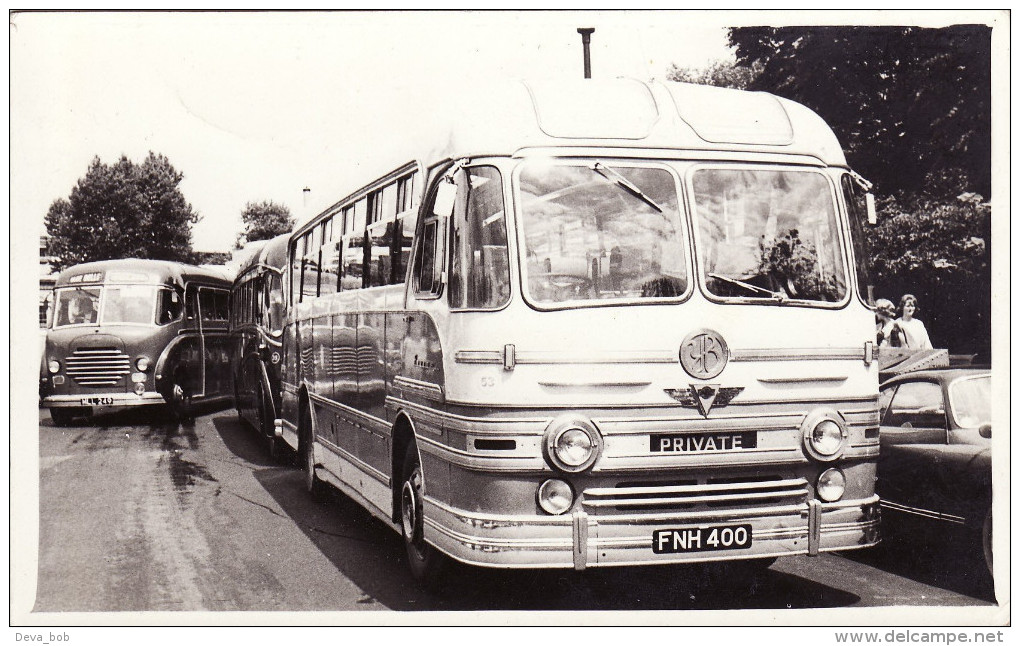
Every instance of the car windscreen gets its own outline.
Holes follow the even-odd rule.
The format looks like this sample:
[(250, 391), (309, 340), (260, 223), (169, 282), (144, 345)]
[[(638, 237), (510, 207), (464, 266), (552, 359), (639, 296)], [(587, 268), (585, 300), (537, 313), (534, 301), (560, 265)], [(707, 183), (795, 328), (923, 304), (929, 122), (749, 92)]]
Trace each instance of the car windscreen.
[(949, 394), (953, 416), (958, 426), (965, 428), (972, 428), (991, 422), (990, 409), (990, 375), (957, 379), (949, 386)]

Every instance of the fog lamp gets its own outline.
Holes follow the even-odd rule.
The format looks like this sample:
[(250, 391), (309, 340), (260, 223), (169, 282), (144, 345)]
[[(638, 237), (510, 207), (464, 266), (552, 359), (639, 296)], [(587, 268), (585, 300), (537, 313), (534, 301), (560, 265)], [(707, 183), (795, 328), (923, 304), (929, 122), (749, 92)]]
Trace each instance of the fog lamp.
[(143, 395), (145, 391), (145, 384), (141, 382), (135, 382), (133, 390), (136, 395)]
[(538, 501), (541, 508), (548, 513), (554, 515), (559, 515), (569, 510), (573, 502), (573, 492), (569, 484), (561, 480), (551, 479), (542, 483), (538, 490)]
[(150, 365), (150, 360), (146, 357), (139, 357), (135, 363), (137, 370), (145, 373)]
[(834, 502), (842, 498), (845, 491), (846, 480), (843, 472), (837, 468), (831, 468), (824, 471), (819, 477), (817, 482), (816, 491), (819, 498), (826, 502)]
[(61, 368), (61, 363), (57, 360), (50, 360), (48, 363), (48, 369), (51, 374), (55, 374), (59, 372)]

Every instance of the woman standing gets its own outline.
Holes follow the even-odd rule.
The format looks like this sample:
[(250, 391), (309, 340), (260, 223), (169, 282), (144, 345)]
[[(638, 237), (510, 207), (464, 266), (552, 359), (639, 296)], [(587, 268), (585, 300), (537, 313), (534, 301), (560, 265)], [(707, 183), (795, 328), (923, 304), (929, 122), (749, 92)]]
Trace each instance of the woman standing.
[(892, 302), (883, 298), (875, 301), (876, 311), (876, 329), (877, 345), (880, 347), (902, 347), (905, 345), (903, 332), (895, 319), (896, 313), (895, 307)]
[(914, 349), (932, 349), (932, 345), (925, 327), (923, 323), (914, 317), (919, 311), (916, 297), (911, 294), (904, 294), (900, 300), (900, 306), (901, 318), (897, 322), (904, 335), (905, 346)]

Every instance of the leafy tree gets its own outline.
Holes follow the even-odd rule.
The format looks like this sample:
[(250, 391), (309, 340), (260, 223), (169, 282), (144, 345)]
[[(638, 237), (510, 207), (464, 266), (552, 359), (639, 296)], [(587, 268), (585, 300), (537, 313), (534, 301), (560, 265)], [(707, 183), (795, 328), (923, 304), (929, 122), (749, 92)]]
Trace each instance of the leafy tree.
[(934, 346), (947, 348), (956, 353), (975, 353), (990, 359), (990, 320), (991, 298), (990, 267), (990, 207), (979, 194), (964, 192), (951, 201), (926, 195), (902, 195), (882, 198), (879, 202), (880, 216), (879, 225), (870, 231), (869, 239), (876, 278), (876, 293), (893, 301), (906, 292), (917, 296), (923, 309), (919, 316), (926, 324)]
[[(753, 90), (764, 90), (795, 100), (817, 111), (836, 132), (852, 166), (875, 183), (879, 191), (918, 190), (926, 178), (946, 172), (963, 173), (971, 191), (990, 196), (990, 27), (974, 25), (960, 25), (941, 29), (909, 27), (750, 27), (729, 29), (729, 41), (735, 48), (739, 66), (760, 65), (760, 72), (747, 87)], [(953, 190), (944, 190), (942, 195), (953, 198)]]
[(242, 213), (242, 221), (245, 229), (238, 234), (235, 245), (239, 250), (246, 242), (272, 239), (278, 235), (291, 231), (294, 224), (294, 219), (287, 207), (268, 200), (260, 202), (248, 202)]
[(174, 169), (166, 157), (150, 152), (145, 161), (138, 165), (123, 156), (113, 165), (104, 165), (98, 157), (94, 158), (85, 176), (79, 180), (68, 198), (57, 199), (51, 205), (45, 218), (49, 238), (49, 253), (56, 257), (55, 268), (59, 269), (83, 262), (128, 257), (188, 261), (191, 256), (191, 226), (200, 219), (177, 187), (184, 175)]
[(673, 64), (667, 74), (667, 80), (744, 90), (748, 88), (751, 84), (762, 71), (763, 65), (759, 62), (753, 62), (750, 66), (738, 65), (734, 63), (725, 61), (715, 61), (705, 68), (681, 67)]

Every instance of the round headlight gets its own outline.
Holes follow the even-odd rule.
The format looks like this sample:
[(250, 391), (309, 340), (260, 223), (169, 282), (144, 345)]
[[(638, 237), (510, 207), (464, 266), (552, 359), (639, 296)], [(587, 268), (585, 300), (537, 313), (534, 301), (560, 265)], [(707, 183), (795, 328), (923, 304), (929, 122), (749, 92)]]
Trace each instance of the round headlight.
[(848, 434), (840, 416), (835, 411), (820, 409), (809, 414), (803, 423), (804, 445), (805, 450), (810, 457), (822, 461), (831, 461), (840, 457), (847, 446)]
[(554, 420), (546, 430), (543, 445), (545, 456), (550, 465), (559, 470), (570, 473), (582, 472), (592, 466), (599, 457), (602, 447), (602, 439), (600, 433), (590, 421), (573, 416), (566, 416)]
[(61, 363), (57, 360), (50, 360), (48, 363), (48, 369), (51, 374), (55, 374), (59, 372), (61, 368)]
[(555, 442), (554, 451), (560, 462), (569, 467), (578, 467), (584, 464), (592, 455), (594, 448), (594, 444), (587, 432), (579, 428), (569, 428), (558, 434)]
[(136, 361), (135, 365), (138, 371), (145, 372), (150, 365), (150, 360), (146, 357), (139, 357)]
[(826, 470), (819, 476), (816, 488), (816, 492), (819, 498), (826, 502), (833, 502), (838, 500), (844, 495), (846, 482), (845, 476), (841, 470), (836, 468), (831, 468)]
[(538, 490), (538, 501), (541, 508), (548, 513), (554, 515), (558, 515), (563, 513), (570, 509), (574, 499), (573, 492), (569, 484), (561, 480), (551, 479), (542, 483)]
[(814, 427), (810, 439), (815, 450), (821, 454), (827, 456), (833, 455), (841, 448), (843, 441), (843, 435), (842, 430), (838, 424), (831, 420), (823, 420)]

